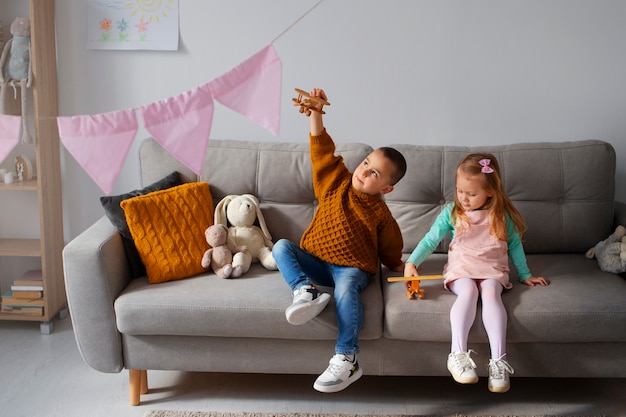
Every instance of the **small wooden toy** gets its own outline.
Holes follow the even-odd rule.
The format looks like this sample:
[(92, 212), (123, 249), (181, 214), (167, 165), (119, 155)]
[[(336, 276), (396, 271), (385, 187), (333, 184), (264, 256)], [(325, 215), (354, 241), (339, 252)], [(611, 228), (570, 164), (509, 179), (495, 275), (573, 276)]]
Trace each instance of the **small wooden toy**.
[(441, 279), (444, 277), (441, 275), (423, 275), (419, 276), (399, 277), (388, 277), (387, 280), (389, 282), (397, 282), (404, 281), (406, 288), (407, 296), (409, 300), (418, 298), (423, 300), (424, 296), (424, 289), (420, 289), (420, 280), (426, 280)]
[(315, 97), (304, 91), (300, 89), (295, 88), (296, 93), (298, 93), (298, 97), (292, 99), (294, 103), (294, 106), (300, 106), (299, 113), (305, 113), (307, 117), (311, 115), (311, 111), (315, 111), (321, 114), (326, 114), (323, 110), (323, 105), (330, 105), (330, 103), (326, 101), (319, 97)]

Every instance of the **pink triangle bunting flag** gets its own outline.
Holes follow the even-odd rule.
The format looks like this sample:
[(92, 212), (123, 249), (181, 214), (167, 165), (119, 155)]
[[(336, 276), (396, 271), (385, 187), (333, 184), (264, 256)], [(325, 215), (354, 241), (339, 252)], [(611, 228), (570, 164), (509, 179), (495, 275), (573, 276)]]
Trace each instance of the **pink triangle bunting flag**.
[(213, 119), (214, 107), (209, 86), (207, 84), (173, 97), (147, 105), (142, 105), (140, 109), (145, 127), (155, 139), (159, 143), (180, 161), (197, 174), (201, 174)]
[(231, 70), (213, 80), (209, 84), (214, 98), (222, 104), (241, 114), (267, 130), (275, 136), (279, 133), (280, 119), (281, 85), (282, 77), (282, 64), (272, 44), (270, 44)]
[(128, 109), (102, 114), (88, 116), (58, 117), (57, 122), (62, 143), (68, 151), (106, 194), (110, 194), (122, 168), (138, 129), (138, 123), (134, 110)]
[(19, 142), (21, 122), (21, 116), (6, 115), (0, 114), (0, 162), (4, 161), (4, 160)]

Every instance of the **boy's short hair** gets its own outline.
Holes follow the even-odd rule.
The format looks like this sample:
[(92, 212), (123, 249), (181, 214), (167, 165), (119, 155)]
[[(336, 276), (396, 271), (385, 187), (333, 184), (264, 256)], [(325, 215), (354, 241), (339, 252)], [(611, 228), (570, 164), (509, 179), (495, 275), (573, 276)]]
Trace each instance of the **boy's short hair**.
[(391, 161), (395, 167), (395, 172), (391, 173), (391, 185), (394, 185), (402, 179), (406, 172), (407, 166), (406, 160), (403, 155), (399, 151), (394, 148), (390, 147), (382, 147), (378, 148), (383, 152), (384, 157), (385, 157)]

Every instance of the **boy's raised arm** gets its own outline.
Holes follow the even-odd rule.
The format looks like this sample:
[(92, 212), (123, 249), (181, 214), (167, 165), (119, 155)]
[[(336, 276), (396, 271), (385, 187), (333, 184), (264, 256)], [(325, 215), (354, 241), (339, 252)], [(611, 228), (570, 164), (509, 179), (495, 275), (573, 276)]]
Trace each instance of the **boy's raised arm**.
[[(317, 136), (323, 132), (324, 128), (322, 114), (316, 111), (312, 111), (309, 117), (310, 119), (310, 132), (312, 136)], [(311, 92), (310, 95), (314, 97), (319, 97), (327, 101), (326, 93), (321, 89), (314, 88)]]

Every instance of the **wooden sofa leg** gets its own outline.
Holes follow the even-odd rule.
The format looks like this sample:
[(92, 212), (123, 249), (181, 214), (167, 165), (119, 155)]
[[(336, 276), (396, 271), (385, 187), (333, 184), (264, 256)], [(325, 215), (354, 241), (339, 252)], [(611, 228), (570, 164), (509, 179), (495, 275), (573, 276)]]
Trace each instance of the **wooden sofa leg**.
[(141, 387), (140, 394), (147, 394), (148, 392), (148, 385), (147, 370), (142, 370), (141, 373)]
[(130, 402), (131, 405), (140, 405), (140, 395), (147, 393), (148, 389), (147, 382), (147, 370), (139, 370), (129, 369), (129, 380)]

